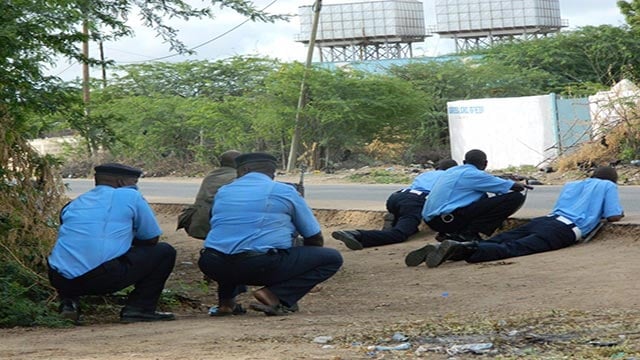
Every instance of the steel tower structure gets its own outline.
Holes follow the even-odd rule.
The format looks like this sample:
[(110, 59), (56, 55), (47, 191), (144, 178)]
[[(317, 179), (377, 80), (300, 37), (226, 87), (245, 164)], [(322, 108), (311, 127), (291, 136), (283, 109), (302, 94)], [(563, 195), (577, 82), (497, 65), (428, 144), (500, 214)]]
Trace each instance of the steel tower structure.
[[(371, 60), (412, 58), (413, 54), (412, 43), (423, 42), (427, 35), (425, 29), (424, 10), (422, 2), (414, 0), (372, 0), (370, 1), (325, 5), (321, 9), (319, 24), (315, 44), (319, 50), (321, 62), (347, 62)], [(309, 45), (313, 11), (311, 6), (299, 6), (299, 12), (301, 33), (296, 35), (295, 40)]]

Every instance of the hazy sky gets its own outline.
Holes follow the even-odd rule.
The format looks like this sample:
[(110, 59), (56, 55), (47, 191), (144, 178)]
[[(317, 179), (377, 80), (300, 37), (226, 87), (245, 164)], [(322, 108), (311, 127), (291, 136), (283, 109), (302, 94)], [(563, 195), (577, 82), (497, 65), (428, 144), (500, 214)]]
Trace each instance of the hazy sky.
[[(279, 22), (272, 24), (246, 22), (241, 25), (246, 19), (230, 11), (218, 12), (215, 19), (203, 21), (173, 22), (172, 24), (180, 30), (179, 38), (191, 48), (209, 42), (196, 50), (198, 54), (191, 56), (171, 56), (168, 45), (163, 43), (153, 32), (143, 27), (133, 18), (130, 22), (136, 33), (135, 37), (104, 44), (106, 58), (114, 60), (119, 64), (138, 63), (169, 56), (161, 61), (215, 60), (237, 55), (262, 55), (280, 59), (284, 61), (305, 61), (307, 51), (304, 45), (293, 40), (294, 36), (300, 32), (298, 18), (294, 17), (288, 22)], [(569, 22), (569, 28), (603, 24), (620, 25), (624, 24), (624, 19), (616, 5), (616, 0), (560, 0), (561, 17)], [(284, 13), (297, 15), (299, 5), (313, 5), (314, 0), (254, 0), (255, 7), (262, 9), (266, 7), (269, 13)], [(414, 44), (414, 56), (433, 56), (451, 51), (453, 47), (450, 39), (440, 39), (436, 36), (423, 43)], [(50, 72), (68, 81), (80, 76), (80, 65), (62, 62)], [(423, 0), (426, 26), (435, 25), (434, 0)], [(323, 4), (354, 2), (354, 0), (324, 0)], [(92, 56), (98, 57), (96, 44), (90, 44)], [(97, 69), (92, 72), (92, 76), (100, 76)], [(193, 0), (194, 5), (200, 3)], [(235, 30), (225, 33), (238, 26)]]

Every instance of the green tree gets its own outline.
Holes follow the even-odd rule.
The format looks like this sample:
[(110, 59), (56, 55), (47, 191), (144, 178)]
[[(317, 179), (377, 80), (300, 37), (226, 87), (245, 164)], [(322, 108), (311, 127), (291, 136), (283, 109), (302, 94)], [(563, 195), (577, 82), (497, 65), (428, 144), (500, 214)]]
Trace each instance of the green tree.
[(640, 63), (640, 39), (637, 33), (633, 32), (626, 28), (603, 25), (601, 26), (587, 26), (575, 31), (563, 32), (556, 36), (499, 45), (482, 52), (486, 59), (509, 66), (515, 66), (522, 69), (531, 70), (541, 70), (552, 75), (557, 79), (555, 85), (548, 87), (550, 91), (561, 93), (572, 93), (579, 96), (592, 94), (594, 89), (600, 89), (610, 86), (628, 76), (637, 77), (636, 73)]
[(261, 87), (264, 78), (279, 66), (278, 61), (266, 58), (237, 56), (231, 58), (215, 61), (192, 61), (176, 63), (170, 63), (158, 62), (123, 66), (119, 68), (121, 75), (116, 74), (110, 82), (112, 88), (120, 92), (124, 95), (138, 95), (147, 96), (156, 95), (190, 97), (205, 97), (216, 101), (220, 101), (229, 96), (240, 96)]
[(628, 1), (620, 0), (617, 1), (617, 5), (625, 19), (626, 23), (633, 29), (637, 30), (640, 29), (640, 0), (634, 0)]
[[(420, 122), (423, 111), (430, 98), (412, 88), (410, 84), (396, 77), (352, 71), (337, 70), (333, 71), (320, 68), (312, 68), (308, 75), (308, 100), (302, 115), (301, 153), (306, 157), (306, 163), (316, 169), (329, 165), (336, 159), (343, 149), (356, 149), (375, 140), (397, 140), (412, 133)], [(294, 63), (284, 65), (265, 80), (265, 90), (258, 98), (262, 110), (257, 115), (256, 124), (265, 129), (272, 129), (274, 135), (289, 138), (292, 132), (300, 79), (304, 70), (302, 64)]]

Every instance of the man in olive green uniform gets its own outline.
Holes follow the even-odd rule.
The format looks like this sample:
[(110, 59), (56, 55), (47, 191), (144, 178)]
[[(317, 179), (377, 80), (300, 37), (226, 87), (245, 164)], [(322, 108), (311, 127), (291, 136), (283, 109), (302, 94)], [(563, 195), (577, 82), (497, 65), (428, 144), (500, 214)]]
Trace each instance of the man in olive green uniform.
[(210, 229), (210, 223), (211, 211), (215, 195), (220, 187), (233, 181), (237, 176), (235, 158), (241, 154), (238, 150), (229, 150), (220, 155), (220, 167), (211, 171), (203, 180), (195, 200), (194, 204), (188, 207), (179, 215), (178, 222), (178, 229), (184, 228), (189, 236), (200, 239), (205, 239)]

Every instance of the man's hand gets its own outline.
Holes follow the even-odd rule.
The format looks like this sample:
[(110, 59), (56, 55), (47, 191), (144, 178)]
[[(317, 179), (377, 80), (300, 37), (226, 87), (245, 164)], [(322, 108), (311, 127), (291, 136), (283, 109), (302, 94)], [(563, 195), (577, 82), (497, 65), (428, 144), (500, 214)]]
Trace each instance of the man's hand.
[(314, 235), (309, 237), (304, 238), (303, 242), (304, 246), (315, 246), (322, 247), (324, 243), (324, 239), (323, 238), (322, 233), (318, 233)]
[(624, 213), (621, 213), (623, 214), (608, 217), (606, 218), (607, 222), (615, 222), (619, 221), (624, 217)]
[(512, 185), (511, 190), (520, 192), (525, 190), (526, 189), (531, 190), (535, 189), (533, 187), (525, 183), (516, 182)]

